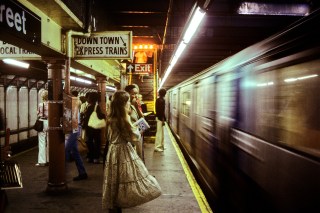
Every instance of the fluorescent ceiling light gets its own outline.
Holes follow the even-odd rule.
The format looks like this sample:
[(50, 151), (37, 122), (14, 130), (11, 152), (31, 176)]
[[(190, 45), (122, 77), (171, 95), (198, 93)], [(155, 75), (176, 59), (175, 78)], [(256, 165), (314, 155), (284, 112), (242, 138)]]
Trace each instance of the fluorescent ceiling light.
[(184, 33), (183, 38), (180, 42), (177, 49), (176, 49), (174, 54), (171, 60), (163, 78), (161, 82), (160, 83), (159, 89), (161, 88), (171, 72), (174, 66), (185, 49), (187, 45), (190, 41), (192, 37), (196, 31), (201, 22), (202, 21), (205, 14), (205, 11), (203, 11), (199, 8), (201, 7), (196, 7), (193, 13), (191, 20), (187, 26), (187, 30)]
[(310, 7), (308, 4), (298, 3), (294, 4), (294, 3), (287, 4), (283, 3), (283, 4), (279, 3), (271, 4), (273, 3), (269, 3), (247, 2), (242, 2), (239, 7), (238, 9), (238, 13), (240, 14), (251, 15), (272, 15), (293, 16), (305, 16), (309, 14), (310, 12)]
[(29, 68), (30, 64), (23, 62), (12, 59), (3, 59), (3, 61), (4, 63), (20, 67), (27, 69)]
[(203, 18), (205, 14), (205, 12), (200, 10), (200, 7), (197, 7), (190, 23), (184, 35), (183, 39), (185, 43), (189, 43), (189, 42), (197, 29)]
[(83, 76), (91, 79), (95, 79), (95, 77), (93, 75), (85, 73), (85, 72), (74, 68), (70, 67), (70, 72), (77, 74), (79, 76)]
[(176, 52), (173, 57), (170, 63), (173, 67), (174, 66), (180, 56), (186, 47), (188, 45), (183, 42), (181, 42), (177, 50), (176, 51)]
[(116, 91), (116, 88), (110, 86), (106, 86), (106, 89), (113, 90), (111, 91)]
[(76, 77), (72, 76), (70, 76), (70, 80), (72, 80), (84, 83), (88, 84), (92, 84), (92, 82), (91, 81)]

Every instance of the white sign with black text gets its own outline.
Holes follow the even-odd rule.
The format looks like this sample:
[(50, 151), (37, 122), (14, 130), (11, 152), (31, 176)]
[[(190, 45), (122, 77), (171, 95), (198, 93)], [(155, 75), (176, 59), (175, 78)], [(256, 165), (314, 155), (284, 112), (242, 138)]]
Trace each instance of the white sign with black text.
[(132, 59), (132, 31), (108, 31), (106, 32), (94, 33), (89, 37), (81, 36), (83, 37), (74, 37), (74, 58), (79, 59)]
[(25, 59), (32, 60), (32, 59), (36, 60), (40, 60), (41, 58), (41, 56), (34, 53), (21, 48), (15, 46), (2, 41), (0, 41), (0, 59), (6, 58), (19, 59)]

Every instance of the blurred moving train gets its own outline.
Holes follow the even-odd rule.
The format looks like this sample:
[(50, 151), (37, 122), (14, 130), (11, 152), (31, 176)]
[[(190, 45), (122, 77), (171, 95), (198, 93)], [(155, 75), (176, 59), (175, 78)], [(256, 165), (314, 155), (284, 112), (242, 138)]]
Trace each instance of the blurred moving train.
[(286, 30), (247, 48), (192, 77), (169, 90), (166, 97), (168, 122), (194, 170), (208, 198), (216, 212), (320, 212), (320, 56), (320, 34), (318, 29), (320, 25), (320, 12), (319, 10), (289, 26)]

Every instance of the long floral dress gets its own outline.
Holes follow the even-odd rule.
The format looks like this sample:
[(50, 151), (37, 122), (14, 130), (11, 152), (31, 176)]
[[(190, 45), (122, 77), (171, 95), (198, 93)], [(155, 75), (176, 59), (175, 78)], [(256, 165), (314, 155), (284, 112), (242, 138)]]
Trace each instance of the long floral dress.
[(141, 136), (137, 128), (133, 128), (134, 134), (134, 139), (128, 138), (121, 138), (123, 137), (120, 132), (114, 124), (110, 124), (107, 128), (107, 137), (109, 141), (109, 148), (106, 159), (104, 171), (102, 199), (102, 205), (103, 209), (111, 209), (116, 207), (125, 208), (136, 206), (157, 198), (161, 195), (161, 189), (156, 179), (150, 175), (142, 160), (138, 156), (135, 150), (130, 143), (139, 143)]

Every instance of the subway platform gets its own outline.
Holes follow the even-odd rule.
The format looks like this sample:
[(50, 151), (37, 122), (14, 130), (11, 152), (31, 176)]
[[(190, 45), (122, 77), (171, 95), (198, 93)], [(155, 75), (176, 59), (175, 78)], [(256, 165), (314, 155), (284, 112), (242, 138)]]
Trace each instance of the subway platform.
[[(20, 164), (22, 174), (23, 188), (6, 190), (9, 203), (4, 213), (34, 213), (38, 212), (55, 213), (67, 213), (71, 212), (84, 213), (98, 213), (103, 212), (101, 206), (103, 169), (101, 164), (90, 164), (85, 162), (85, 167), (89, 176), (88, 180), (76, 181), (71, 180), (77, 175), (77, 170), (74, 162), (67, 162), (66, 177), (68, 189), (64, 194), (56, 195), (49, 195), (46, 191), (48, 176), (48, 167), (36, 167), (38, 149), (34, 148), (11, 158)], [(158, 198), (152, 201), (136, 207), (123, 209), (123, 213), (180, 213), (212, 212), (204, 197), (200, 188), (193, 177), (186, 163), (176, 142), (172, 136), (168, 126), (165, 130), (165, 145), (166, 149), (162, 152), (154, 152), (154, 143), (144, 143), (145, 159), (145, 163), (151, 175), (155, 176), (159, 183), (162, 189), (162, 195)]]

